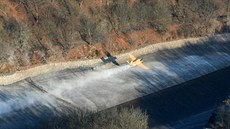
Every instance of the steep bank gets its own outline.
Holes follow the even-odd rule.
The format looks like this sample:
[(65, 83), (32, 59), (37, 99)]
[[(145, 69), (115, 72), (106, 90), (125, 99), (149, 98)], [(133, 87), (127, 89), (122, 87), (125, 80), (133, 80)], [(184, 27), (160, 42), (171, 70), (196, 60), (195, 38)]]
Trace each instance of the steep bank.
[[(63, 71), (49, 73), (34, 77), (11, 84), (7, 86), (0, 86), (0, 129), (19, 129), (32, 128), (41, 122), (43, 122), (50, 118), (50, 116), (58, 115), (58, 112), (65, 112), (67, 108), (61, 108), (64, 106), (80, 108), (82, 110), (91, 110), (95, 111), (106, 109), (149, 94), (156, 93), (162, 90), (172, 87), (176, 85), (220, 69), (226, 67), (230, 66), (230, 46), (229, 41), (221, 37), (219, 38), (212, 38), (201, 43), (192, 44), (188, 42), (184, 45), (173, 49), (166, 46), (166, 49), (161, 49), (149, 54), (142, 56), (145, 60), (145, 64), (151, 69), (148, 72), (137, 67), (130, 67), (126, 64), (122, 64), (118, 67), (113, 67), (106, 69), (99, 67), (95, 70), (91, 69), (85, 70), (81, 70), (81, 68), (61, 70)], [(217, 90), (213, 90), (208, 84), (206, 89), (210, 88), (209, 92), (216, 94)], [(191, 89), (199, 90), (200, 86), (196, 88), (191, 86)], [(166, 101), (157, 101), (159, 102), (166, 103)], [(172, 94), (172, 97), (178, 95), (175, 93), (176, 95)], [(169, 103), (174, 100), (169, 99)], [(182, 88), (186, 90), (186, 86)], [(194, 93), (187, 91), (191, 94)], [(202, 81), (199, 81), (202, 85)], [(203, 95), (201, 92), (199, 95)], [(182, 99), (184, 97), (178, 97)], [(63, 103), (64, 100), (67, 103)]]
[(44, 64), (81, 60), (84, 59), (95, 59), (104, 56), (104, 52), (108, 51), (113, 54), (120, 54), (146, 46), (150, 44), (186, 38), (206, 36), (212, 34), (223, 33), (229, 31), (229, 1), (225, 0), (145, 0), (81, 0), (28, 0), (1, 0), (0, 7), (0, 75), (11, 74), (15, 72)]
[[(26, 70), (18, 71), (15, 73), (10, 75), (0, 76), (0, 85), (6, 85), (25, 79), (29, 77), (33, 77), (42, 74), (58, 71), (63, 70), (69, 68), (88, 67), (94, 67), (99, 66), (100, 68), (102, 60), (96, 59), (94, 60), (77, 61), (58, 63), (52, 63), (32, 68)], [(160, 43), (147, 46), (143, 48), (123, 54), (117, 56), (118, 62), (121, 63), (125, 62), (129, 57), (128, 54), (131, 53), (137, 56), (139, 56), (147, 54), (156, 52), (160, 50), (167, 49), (172, 49), (181, 48), (187, 45), (191, 45), (202, 44), (205, 42), (216, 42), (216, 44), (220, 44), (220, 46), (222, 42), (225, 42), (230, 41), (230, 34), (224, 34), (220, 35), (216, 35), (207, 37), (196, 38), (193, 38), (175, 41), (169, 42)], [(104, 67), (108, 66), (109, 65), (105, 65)]]

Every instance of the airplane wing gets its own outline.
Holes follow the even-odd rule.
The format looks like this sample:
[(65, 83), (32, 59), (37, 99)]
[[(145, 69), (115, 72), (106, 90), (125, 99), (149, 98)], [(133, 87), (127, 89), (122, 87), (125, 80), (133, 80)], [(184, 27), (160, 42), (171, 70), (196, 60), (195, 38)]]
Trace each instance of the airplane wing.
[(146, 70), (150, 69), (142, 63), (141, 63), (139, 64), (138, 65), (138, 66)]
[(112, 63), (118, 66), (121, 65), (119, 63), (114, 60), (113, 59)]
[(111, 56), (108, 58), (109, 62), (111, 62), (116, 65), (119, 66), (119, 63), (115, 60), (118, 58)]
[(130, 58), (133, 60), (135, 60), (137, 58), (131, 54), (129, 54)]
[(100, 58), (104, 64), (108, 63), (108, 59), (106, 59), (103, 57)]

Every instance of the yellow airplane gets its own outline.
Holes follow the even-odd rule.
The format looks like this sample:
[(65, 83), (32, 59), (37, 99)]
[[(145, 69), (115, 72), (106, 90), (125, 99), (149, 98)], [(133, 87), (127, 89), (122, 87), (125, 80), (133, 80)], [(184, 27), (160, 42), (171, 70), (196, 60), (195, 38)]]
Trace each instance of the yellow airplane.
[(150, 69), (149, 68), (143, 64), (143, 59), (141, 58), (137, 59), (136, 57), (131, 54), (129, 54), (129, 55), (131, 59), (131, 61), (127, 61), (127, 63), (131, 66), (138, 66), (146, 70)]

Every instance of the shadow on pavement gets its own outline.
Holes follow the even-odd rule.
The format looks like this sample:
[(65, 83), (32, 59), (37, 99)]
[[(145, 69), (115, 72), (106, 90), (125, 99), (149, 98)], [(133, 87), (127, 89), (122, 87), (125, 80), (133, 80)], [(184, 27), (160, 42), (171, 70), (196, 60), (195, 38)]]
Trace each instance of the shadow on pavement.
[[(195, 79), (186, 82), (166, 89), (160, 91), (134, 100), (120, 105), (117, 107), (139, 107), (143, 110), (146, 110), (147, 114), (149, 118), (150, 127), (152, 127), (169, 124), (179, 120), (181, 120), (190, 116), (195, 115), (214, 108), (215, 106), (220, 104), (224, 99), (228, 98), (230, 91), (230, 86), (229, 88), (230, 83), (229, 79), (230, 73), (230, 67), (223, 69)], [(143, 80), (143, 85), (146, 85), (146, 80)]]

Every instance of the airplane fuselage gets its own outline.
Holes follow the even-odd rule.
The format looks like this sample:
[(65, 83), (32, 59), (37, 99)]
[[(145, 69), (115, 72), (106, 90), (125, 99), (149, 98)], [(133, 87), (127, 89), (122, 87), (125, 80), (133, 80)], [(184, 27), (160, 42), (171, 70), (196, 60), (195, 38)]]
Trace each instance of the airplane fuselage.
[(138, 59), (128, 62), (130, 64), (128, 65), (135, 66), (139, 64), (143, 63), (143, 59), (141, 58), (139, 59)]
[(141, 58), (137, 58), (131, 54), (129, 54), (129, 55), (131, 59), (131, 61), (127, 61), (127, 63), (131, 66), (138, 66), (146, 70), (147, 70), (150, 68), (146, 66), (143, 64), (143, 59)]

